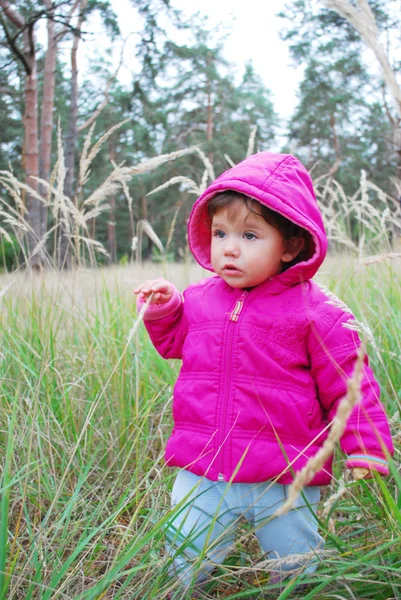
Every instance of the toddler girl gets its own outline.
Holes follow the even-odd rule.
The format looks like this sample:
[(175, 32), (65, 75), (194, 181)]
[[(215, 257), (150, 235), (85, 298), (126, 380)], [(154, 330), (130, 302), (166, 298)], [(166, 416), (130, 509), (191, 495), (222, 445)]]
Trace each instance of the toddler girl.
[[(139, 307), (152, 294), (144, 319), (153, 344), (164, 358), (182, 359), (182, 366), (174, 390), (173, 410), (174, 426), (165, 454), (168, 465), (180, 468), (172, 492), (172, 505), (178, 508), (167, 534), (169, 551), (183, 583), (187, 586), (194, 577), (194, 560), (201, 564), (198, 580), (223, 560), (231, 548), (238, 522), (245, 517), (252, 525), (263, 550), (270, 558), (287, 557), (281, 568), (284, 572), (301, 567), (308, 573), (317, 567), (310, 554), (324, 546), (313, 514), (319, 500), (319, 487), (330, 483), (331, 460), (315, 475), (294, 510), (277, 518), (271, 517), (284, 501), (294, 476), (321, 447), (340, 400), (346, 395), (346, 381), (352, 374), (360, 341), (355, 331), (344, 327), (351, 315), (330, 304), (319, 286), (311, 280), (326, 256), (327, 238), (308, 172), (294, 156), (263, 152), (252, 156), (218, 177), (194, 204), (188, 225), (189, 246), (197, 262), (216, 275), (189, 287), (182, 297), (171, 283), (162, 279), (144, 282), (135, 289)], [(370, 474), (372, 470), (388, 474), (386, 455), (393, 453), (388, 423), (379, 398), (379, 388), (366, 359), (362, 387), (362, 401), (354, 408), (341, 441), (347, 468), (354, 469), (356, 478)]]

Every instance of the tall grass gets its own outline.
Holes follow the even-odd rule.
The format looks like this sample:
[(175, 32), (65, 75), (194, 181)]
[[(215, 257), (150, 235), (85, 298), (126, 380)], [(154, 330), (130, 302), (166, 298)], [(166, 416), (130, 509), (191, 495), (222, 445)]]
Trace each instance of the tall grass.
[[(137, 226), (137, 264), (124, 268), (85, 269), (83, 258), (87, 249), (94, 262), (94, 250), (104, 251), (98, 241), (88, 238), (88, 220), (108, 207), (105, 199), (119, 187), (124, 191), (132, 219), (132, 201), (126, 184), (135, 174), (149, 170), (183, 153), (156, 157), (135, 167), (114, 166), (109, 178), (88, 198), (68, 199), (64, 195), (62, 146), (47, 198), (55, 219), (53, 234), (61, 227), (70, 242), (77, 270), (62, 274), (50, 269), (39, 277), (26, 271), (0, 276), (0, 424), (0, 510), (0, 598), (35, 599), (75, 598), (81, 600), (111, 598), (160, 599), (185, 597), (169, 573), (163, 545), (166, 525), (173, 515), (169, 507), (173, 472), (164, 466), (163, 451), (171, 426), (171, 394), (180, 364), (159, 358), (135, 315), (132, 290), (140, 280), (164, 274), (181, 289), (206, 274), (197, 266), (167, 264), (166, 255), (176, 226), (174, 218), (165, 247), (144, 221)], [(401, 478), (399, 472), (401, 444), (400, 426), (401, 322), (400, 252), (389, 243), (389, 230), (393, 232), (392, 244), (399, 233), (400, 208), (396, 201), (371, 184), (362, 173), (360, 188), (351, 199), (331, 178), (314, 182), (333, 249), (350, 252), (327, 258), (318, 279), (349, 305), (372, 338), (368, 352), (382, 389), (382, 398), (391, 418), (396, 450), (389, 479), (354, 482), (343, 472), (343, 458), (337, 449), (333, 483), (324, 492), (318, 516), (326, 547), (317, 573), (302, 578), (310, 587), (299, 594), (305, 598), (401, 598)], [(268, 573), (270, 564), (261, 554), (251, 530), (243, 526), (235, 549), (204, 592), (205, 598), (297, 598), (297, 576), (283, 586), (270, 584)], [(13, 199), (14, 207), (0, 212), (0, 236), (12, 231), (20, 238), (23, 251), (28, 228), (21, 196), (29, 190), (9, 172), (1, 172), (0, 182)], [(186, 177), (176, 177), (153, 192), (177, 184), (184, 185), (189, 193), (200, 194), (214, 174), (212, 165), (200, 149), (188, 149), (197, 153), (205, 171), (200, 185)], [(108, 134), (92, 145), (90, 132), (81, 155), (80, 188), (84, 190), (92, 162)], [(150, 235), (161, 251), (163, 265), (139, 263), (142, 233)], [(58, 264), (58, 246), (48, 256), (49, 265)], [(38, 248), (44, 248), (45, 240), (38, 240)], [(252, 152), (253, 138), (247, 152)]]
[[(164, 466), (162, 454), (171, 426), (171, 395), (179, 364), (159, 358), (141, 327), (127, 347), (127, 338), (136, 318), (131, 290), (140, 279), (160, 274), (158, 265), (82, 271), (61, 275), (53, 272), (41, 277), (31, 277), (28, 272), (0, 278), (0, 291), (14, 280), (1, 298), (0, 401), (1, 501), (0, 598), (75, 598), (84, 600), (104, 598), (150, 598), (183, 597), (168, 572), (168, 561), (164, 555), (164, 532), (170, 515), (169, 498), (173, 473)], [(324, 493), (319, 514), (321, 531), (326, 540), (326, 552), (317, 573), (301, 579), (311, 584), (302, 598), (401, 598), (400, 568), (401, 508), (399, 461), (401, 446), (400, 426), (401, 314), (400, 266), (397, 260), (360, 267), (358, 261), (328, 258), (319, 278), (347, 303), (372, 330), (376, 349), (369, 348), (370, 359), (382, 386), (383, 400), (392, 419), (396, 451), (390, 478), (356, 483), (343, 478), (342, 458), (338, 453), (333, 483)], [(269, 582), (266, 561), (255, 544), (252, 532), (244, 528), (233, 552), (205, 593), (205, 598), (295, 598), (296, 577), (280, 590)], [(181, 288), (188, 284), (186, 271), (179, 265), (167, 265), (167, 275)], [(195, 265), (189, 272), (191, 282), (204, 275)]]

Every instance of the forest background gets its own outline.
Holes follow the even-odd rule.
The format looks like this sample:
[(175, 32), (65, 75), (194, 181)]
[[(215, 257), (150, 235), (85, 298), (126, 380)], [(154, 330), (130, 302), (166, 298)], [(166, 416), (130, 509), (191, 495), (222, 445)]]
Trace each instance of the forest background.
[[(349, 198), (358, 192), (362, 176), (392, 198), (386, 200), (391, 214), (385, 229), (396, 229), (401, 161), (400, 106), (401, 93), (397, 83), (400, 67), (400, 14), (396, 1), (337, 2), (358, 11), (367, 33), (373, 28), (373, 45), (345, 15), (321, 2), (292, 1), (283, 4), (281, 37), (287, 42), (293, 62), (303, 69), (295, 110), (288, 120), (278, 116), (271, 94), (249, 59), (241, 76), (224, 56), (224, 26), (212, 30), (199, 14), (188, 19), (167, 0), (132, 0), (137, 19), (133, 26), (137, 43), (131, 82), (119, 78), (120, 67), (112, 68), (112, 55), (92, 48), (90, 63), (78, 80), (81, 43), (90, 48), (93, 24), (103, 29), (105, 38), (114, 43), (114, 55), (124, 47), (114, 3), (107, 0), (20, 0), (16, 3), (1, 0), (0, 92), (1, 246), (0, 261), (8, 270), (25, 263), (37, 269), (49, 264), (65, 267), (88, 261), (106, 263), (131, 261), (135, 251), (138, 220), (146, 219), (167, 247), (170, 260), (184, 257), (185, 224), (195, 194), (202, 190), (206, 182), (246, 156), (249, 151), (274, 150), (295, 153), (311, 170), (317, 185), (335, 182)], [(328, 230), (332, 243), (357, 251), (367, 238), (351, 217), (339, 227), (332, 214)], [(151, 158), (190, 148), (190, 154), (150, 163), (134, 173), (133, 167)], [(140, 250), (145, 257), (159, 257), (153, 239), (147, 238)], [(374, 208), (383, 208), (380, 199), (371, 201)], [(342, 217), (340, 206), (335, 216)]]

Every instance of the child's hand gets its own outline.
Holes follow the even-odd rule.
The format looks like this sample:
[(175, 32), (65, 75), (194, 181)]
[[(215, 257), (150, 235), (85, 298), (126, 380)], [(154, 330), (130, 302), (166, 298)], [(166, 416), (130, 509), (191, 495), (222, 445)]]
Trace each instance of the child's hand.
[(370, 473), (369, 469), (360, 467), (356, 467), (352, 469), (352, 472), (354, 480), (358, 480), (365, 479)]
[(163, 304), (169, 301), (173, 294), (173, 289), (171, 284), (167, 281), (161, 278), (154, 280), (148, 280), (142, 283), (134, 289), (134, 294), (137, 294), (142, 301), (146, 301), (148, 297), (152, 294), (151, 303), (158, 304)]

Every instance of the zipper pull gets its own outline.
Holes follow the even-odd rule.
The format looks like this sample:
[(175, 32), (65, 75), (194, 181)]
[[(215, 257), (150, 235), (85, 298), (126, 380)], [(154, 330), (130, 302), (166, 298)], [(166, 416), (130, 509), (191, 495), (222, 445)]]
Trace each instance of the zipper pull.
[(235, 322), (238, 321), (239, 316), (242, 310), (243, 305), (243, 301), (239, 300), (238, 300), (234, 309), (230, 315), (230, 320)]

